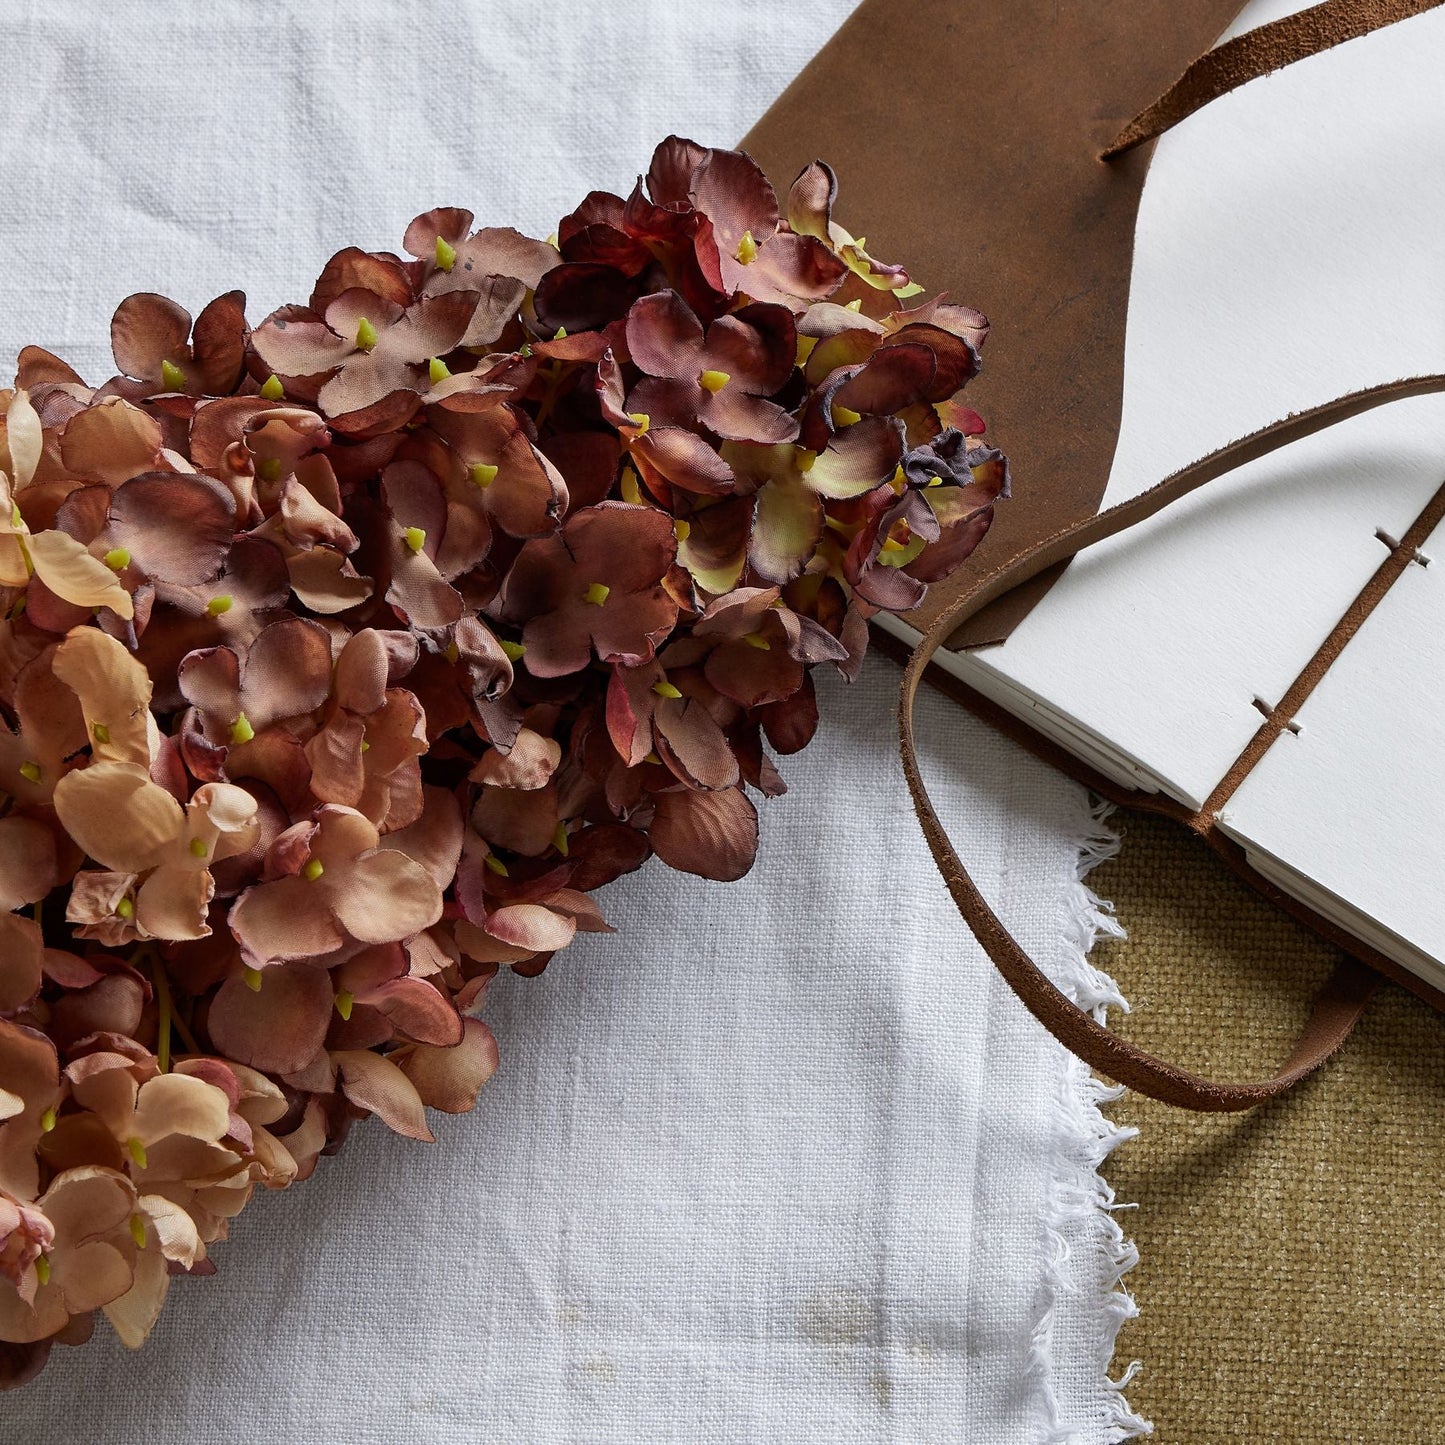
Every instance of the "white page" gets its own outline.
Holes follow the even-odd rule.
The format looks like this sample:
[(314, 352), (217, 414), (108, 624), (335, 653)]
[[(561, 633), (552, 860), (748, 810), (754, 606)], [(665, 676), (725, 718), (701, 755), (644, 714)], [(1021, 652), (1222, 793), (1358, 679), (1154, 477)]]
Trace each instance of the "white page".
[(1381, 926), (1376, 945), (1419, 971), (1418, 955), (1445, 961), (1445, 650), (1445, 527), (1442, 523), (1421, 550), (1430, 565), (1409, 565), (1294, 717), (1300, 732), (1283, 732), (1220, 813), (1220, 825), (1250, 849), (1282, 863), (1321, 890), (1321, 907), (1343, 921), (1350, 909)]
[[(1445, 139), (1445, 10), (1436, 10), (1311, 58), (1214, 102), (1161, 139), (1142, 202), (1128, 319), (1123, 424), (1105, 503), (1120, 501), (1236, 437), (1351, 390), (1445, 366), (1445, 186), (1439, 182)], [(1398, 538), (1445, 476), (1445, 398), (1397, 403), (1268, 457), (1078, 560), (1005, 645), (972, 653), (964, 665), (1035, 696), (1108, 741), (1190, 805), (1199, 807), (1260, 724), (1254, 698), (1275, 704), (1386, 555), (1376, 529)], [(1248, 6), (1235, 30), (1302, 6), (1275, 3)], [(1048, 486), (1048, 478), (1020, 476), (1017, 486)]]

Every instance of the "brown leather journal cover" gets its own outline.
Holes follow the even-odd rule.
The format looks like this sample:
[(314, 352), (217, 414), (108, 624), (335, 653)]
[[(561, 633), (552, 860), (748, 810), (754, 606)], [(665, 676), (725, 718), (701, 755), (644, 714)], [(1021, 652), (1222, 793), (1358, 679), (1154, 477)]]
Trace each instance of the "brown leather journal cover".
[[(1208, 49), (1239, 9), (1239, 0), (1162, 0), (1130, 5), (1033, 0), (975, 5), (956, 0), (866, 0), (741, 142), (781, 189), (814, 157), (826, 158), (839, 174), (838, 218), (882, 259), (902, 261), (922, 284), (984, 311), (994, 325), (970, 399), (992, 423), (990, 438), (1009, 454), (1018, 489), (963, 572), (998, 566), (1068, 523), (1098, 512), (1121, 420), (1124, 330), (1137, 203), (1153, 142), (1108, 165), (1097, 158), (1126, 122), (1169, 86), (1189, 60)], [(1164, 797), (1123, 790), (935, 666), (929, 673), (936, 686), (1112, 801), (1172, 816), (1198, 834), (1259, 892), (1313, 930), (1445, 1011), (1445, 995), (1292, 898), (1249, 868), (1243, 851), (1213, 825), (1218, 796), (1197, 814)], [(1303, 700), (1391, 580), (1387, 562), (1221, 786), (1233, 788)], [(949, 640), (953, 647), (1005, 638), (1062, 570), (1061, 565), (986, 607)], [(959, 581), (937, 586), (910, 622), (924, 632), (957, 593)], [(901, 645), (874, 629), (879, 646), (898, 657)], [(1010, 66), (1009, 57), (1027, 54), (1031, 63)]]

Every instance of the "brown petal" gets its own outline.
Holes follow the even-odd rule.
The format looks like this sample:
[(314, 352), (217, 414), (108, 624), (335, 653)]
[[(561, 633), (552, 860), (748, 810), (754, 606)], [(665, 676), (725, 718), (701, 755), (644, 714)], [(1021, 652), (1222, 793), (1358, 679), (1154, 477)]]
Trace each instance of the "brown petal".
[(145, 412), (116, 398), (93, 405), (71, 417), (61, 433), (60, 447), (63, 464), (74, 475), (97, 479), (115, 485), (154, 468), (163, 443), (162, 431), (156, 421)]
[(737, 760), (723, 732), (704, 704), (698, 699), (685, 697), (678, 699), (660, 699), (654, 717), (655, 742), (659, 752), (678, 775), (697, 786), (712, 789), (733, 787), (739, 780)]
[(127, 377), (159, 382), (163, 360), (178, 364), (187, 357), (192, 318), (186, 310), (164, 296), (152, 293), (136, 293), (122, 301), (113, 316), (110, 330), (112, 349), (118, 370)]
[(801, 171), (790, 189), (787, 202), (788, 223), (793, 232), (802, 235), (809, 235), (825, 242), (829, 239), (828, 227), (837, 190), (836, 178), (831, 168), (824, 161), (814, 160)]
[(469, 775), (471, 781), (512, 789), (533, 790), (542, 788), (551, 778), (560, 762), (562, 749), (559, 742), (523, 727), (509, 752), (504, 753), (494, 748), (487, 751)]
[[(57, 883), (57, 860), (55, 836), (51, 830), (38, 820), (13, 815), (0, 819), (0, 911), (13, 910), (41, 901)], [(0, 1012), (5, 1012), (19, 1005), (7, 1006), (0, 1000)], [(0, 999), (9, 991), (0, 986)], [(4, 971), (4, 964), (0, 962), (0, 976)], [(0, 948), (0, 959), (5, 951)]]
[(861, 420), (837, 433), (803, 476), (804, 484), (826, 498), (845, 500), (861, 495), (889, 478), (901, 459), (903, 450), (903, 429), (894, 417), (865, 416)]
[(343, 1091), (353, 1103), (374, 1113), (396, 1132), (426, 1142), (434, 1142), (434, 1137), (427, 1126), (421, 1097), (410, 1079), (395, 1063), (372, 1052), (347, 1050), (334, 1052), (331, 1057), (340, 1069)]
[(225, 980), (211, 1005), (207, 1025), (213, 1044), (228, 1057), (267, 1073), (286, 1075), (303, 1070), (321, 1051), (334, 1009), (334, 992), (327, 972), (305, 964), (289, 964), (263, 969), (260, 990), (253, 991), (239, 975)]
[(628, 349), (635, 363), (650, 375), (694, 381), (705, 366), (702, 356), (704, 333), (700, 320), (678, 293), (670, 289), (643, 296), (629, 309), (626, 328)]
[(384, 943), (406, 939), (435, 924), (442, 914), (441, 890), (423, 867), (396, 849), (382, 848), (357, 860), (333, 886), (330, 903), (338, 922), (357, 940), (364, 943)]
[(658, 796), (655, 816), (648, 835), (658, 856), (676, 869), (719, 881), (732, 881), (745, 875), (752, 867), (758, 843), (758, 821), (755, 807), (739, 788), (714, 792), (685, 789)]
[(396, 257), (370, 253), (348, 246), (331, 257), (318, 280), (309, 302), (312, 311), (323, 313), (335, 299), (350, 289), (362, 289), (396, 306), (405, 306), (410, 298), (410, 286), (405, 269)]
[(154, 579), (174, 585), (197, 585), (213, 578), (220, 572), (231, 537), (236, 501), (223, 485), (207, 477), (155, 472), (135, 477), (116, 489), (110, 511), (110, 530), (116, 544), (130, 552), (132, 563)]
[(318, 315), (299, 307), (283, 307), (266, 318), (252, 335), (251, 342), (257, 354), (271, 371), (287, 379), (322, 375), (340, 365), (355, 349), (353, 340), (337, 335)]
[(240, 693), (241, 707), (258, 733), (276, 719), (299, 717), (321, 706), (330, 695), (332, 675), (330, 635), (319, 624), (299, 618), (286, 618), (263, 629), (248, 648)]
[(314, 884), (296, 876), (256, 885), (243, 893), (232, 907), (229, 917), (230, 930), (241, 945), (244, 955), (258, 967), (277, 960), (306, 958), (324, 955), (342, 946), (344, 939), (330, 915), (324, 896), (318, 896)]
[(372, 595), (375, 583), (370, 578), (359, 576), (347, 557), (329, 548), (319, 546), (287, 558), (287, 567), (292, 588), (303, 605), (311, 611), (324, 615), (334, 615), (359, 605)]
[(392, 1023), (399, 1034), (416, 1043), (446, 1047), (456, 1045), (462, 1038), (462, 1020), (450, 998), (431, 983), (421, 978), (401, 977), (384, 983), (356, 996), (357, 1002), (379, 1011)]
[(576, 920), (535, 903), (522, 903), (505, 906), (490, 914), (486, 921), (486, 931), (503, 942), (533, 952), (551, 952), (566, 946), (572, 941), (577, 929)]
[(28, 1004), (41, 986), (44, 947), (38, 924), (8, 912), (0, 914), (0, 1012), (13, 1013)]
[(193, 358), (191, 370), (195, 372), (196, 388), (210, 395), (224, 395), (232, 391), (241, 377), (245, 361), (246, 342), (249, 334), (244, 312), (245, 294), (234, 289), (216, 298), (205, 307), (196, 319), (193, 331)]
[(423, 1103), (429, 1107), (452, 1114), (469, 1112), (474, 1108), (481, 1088), (496, 1072), (499, 1060), (496, 1039), (487, 1025), (474, 1018), (465, 1018), (463, 1022), (464, 1033), (461, 1042), (450, 1048), (439, 1048), (422, 1045), (408, 1052), (399, 1065), (414, 1085)]

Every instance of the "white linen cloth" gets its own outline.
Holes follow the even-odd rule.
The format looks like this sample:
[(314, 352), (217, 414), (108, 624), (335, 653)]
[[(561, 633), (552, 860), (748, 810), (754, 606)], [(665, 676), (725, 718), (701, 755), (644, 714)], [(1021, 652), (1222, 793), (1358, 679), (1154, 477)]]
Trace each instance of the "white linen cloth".
[[(177, 1445), (194, 1440), (612, 1442), (1113, 1442), (1136, 1425), (1107, 1376), (1115, 1328), (1132, 1307), (1114, 1285), (1130, 1259), (1095, 1169), (1116, 1138), (1097, 1112), (1101, 1092), (1008, 995), (957, 917), (925, 851), (895, 759), (892, 664), (871, 658), (857, 687), (823, 678), (821, 738), (782, 769), (793, 791), (765, 806), (759, 866), (739, 884), (710, 885), (652, 864), (602, 895), (617, 935), (583, 938), (537, 980), (500, 979), (488, 1008), (504, 1062), (473, 1116), (436, 1120), (436, 1148), (403, 1141), (372, 1121), (305, 1186), (253, 1203), (216, 1253), (218, 1277), (178, 1281), (151, 1341), (132, 1356), (101, 1326), (85, 1351), (59, 1350), (41, 1381), (0, 1403), (0, 1432), (16, 1445)], [(97, 381), (110, 374), (106, 321), (127, 292), (159, 289), (196, 311), (220, 291), (244, 285), (253, 322), (282, 301), (303, 299), (324, 260), (343, 244), (395, 249), (411, 216), (441, 202), (542, 235), (593, 186), (625, 190), (668, 130), (730, 145), (851, 9), (849, 0), (680, 6), (657, 0), (285, 6), (237, 0), (200, 7), (13, 1), (0, 15), (9, 82), (0, 95), (0, 145), (12, 201), (0, 215), (0, 361), (41, 343)], [(1091, 1006), (1112, 995), (1083, 954), (1105, 919), (1080, 881), (1081, 858), (1111, 842), (1083, 793), (932, 695), (922, 701), (928, 762), (944, 817), (1020, 937)]]

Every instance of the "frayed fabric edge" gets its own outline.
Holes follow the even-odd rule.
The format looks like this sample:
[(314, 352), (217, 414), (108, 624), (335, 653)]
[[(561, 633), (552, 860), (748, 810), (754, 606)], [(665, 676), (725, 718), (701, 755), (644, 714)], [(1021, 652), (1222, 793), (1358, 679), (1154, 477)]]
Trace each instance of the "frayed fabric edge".
[[(1139, 1312), (1122, 1280), (1138, 1261), (1138, 1252), (1117, 1222), (1115, 1194), (1100, 1172), (1113, 1150), (1138, 1133), (1133, 1127), (1115, 1127), (1102, 1110), (1125, 1090), (1096, 1077), (1084, 1062), (1066, 1053), (1059, 1081), (1052, 1154), (1056, 1169), (1042, 1215), (1045, 1250), (1038, 1309), (1030, 1342), (1030, 1371), (1040, 1384), (1046, 1441), (1051, 1445), (1109, 1445), (1153, 1434), (1153, 1425), (1132, 1411), (1123, 1392), (1142, 1365), (1133, 1360), (1116, 1379), (1111, 1374), (1119, 1329)], [(1099, 939), (1125, 937), (1110, 904), (1099, 898), (1086, 881), (1093, 869), (1118, 853), (1121, 839), (1110, 823), (1113, 805), (1082, 793), (1076, 878), (1069, 892), (1065, 936), (1053, 973), (1056, 984), (1103, 1023), (1111, 1006), (1127, 1012), (1129, 1006), (1113, 980), (1090, 961), (1089, 954)], [(1086, 1417), (1066, 1418), (1060, 1402), (1055, 1361), (1055, 1337), (1061, 1301), (1081, 1288), (1068, 1268), (1073, 1251), (1084, 1246), (1104, 1258), (1100, 1284), (1081, 1287), (1103, 1290), (1097, 1305), (1102, 1329), (1095, 1331), (1096, 1388)]]

